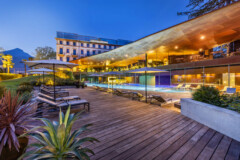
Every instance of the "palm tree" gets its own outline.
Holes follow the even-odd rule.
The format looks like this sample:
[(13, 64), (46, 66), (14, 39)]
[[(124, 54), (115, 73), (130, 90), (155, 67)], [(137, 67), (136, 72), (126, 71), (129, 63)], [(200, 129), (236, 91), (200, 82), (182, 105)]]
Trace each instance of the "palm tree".
[(188, 11), (180, 12), (176, 13), (179, 15), (187, 15), (189, 19), (191, 19), (202, 15), (208, 13), (212, 11), (223, 7), (228, 5), (240, 1), (238, 0), (189, 0), (189, 4), (186, 7), (190, 9)]

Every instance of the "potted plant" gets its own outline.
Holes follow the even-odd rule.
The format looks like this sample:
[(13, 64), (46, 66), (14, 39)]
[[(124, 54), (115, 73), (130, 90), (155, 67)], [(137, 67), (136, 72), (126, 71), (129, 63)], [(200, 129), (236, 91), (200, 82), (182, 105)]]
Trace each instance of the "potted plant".
[(70, 106), (67, 110), (65, 116), (60, 109), (59, 116), (59, 120), (57, 123), (56, 121), (52, 122), (50, 120), (43, 118), (37, 118), (45, 125), (38, 127), (25, 135), (32, 137), (36, 142), (29, 145), (29, 151), (24, 154), (21, 158), (36, 159), (43, 159), (47, 160), (54, 159), (89, 159), (89, 155), (86, 153), (94, 154), (94, 152), (88, 148), (82, 147), (82, 144), (86, 142), (98, 142), (98, 140), (92, 137), (78, 138), (78, 136), (86, 130), (91, 124), (85, 125), (78, 130), (71, 132), (73, 124), (78, 120), (81, 113), (74, 114), (70, 114)]
[(18, 136), (22, 135), (27, 129), (27, 123), (30, 117), (33, 115), (34, 109), (33, 105), (29, 103), (22, 105), (23, 101), (23, 98), (19, 96), (19, 94), (12, 95), (11, 91), (5, 91), (3, 96), (0, 100), (0, 160), (15, 160), (19, 157), (24, 153), (28, 143), (28, 138), (24, 137), (19, 138)]

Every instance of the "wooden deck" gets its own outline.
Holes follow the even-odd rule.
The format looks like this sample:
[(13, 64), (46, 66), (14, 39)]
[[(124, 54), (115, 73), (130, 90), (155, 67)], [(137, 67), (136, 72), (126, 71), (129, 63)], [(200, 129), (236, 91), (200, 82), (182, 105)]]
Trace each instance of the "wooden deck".
[(85, 144), (95, 152), (95, 155), (90, 158), (95, 159), (108, 160), (112, 159), (117, 160), (135, 160), (139, 159), (148, 160), (153, 159), (166, 160), (164, 159), (177, 160), (181, 159), (188, 160), (196, 159), (199, 160), (206, 160), (210, 159), (215, 160), (225, 159), (238, 160), (240, 157), (240, 143), (188, 118), (183, 116), (179, 113), (165, 108), (161, 108), (157, 105), (151, 105), (141, 102), (131, 100), (127, 98), (121, 97), (98, 91), (89, 88), (87, 89), (70, 89), (72, 95), (78, 95), (83, 99), (87, 99), (91, 105), (91, 109), (90, 113), (85, 114), (74, 127), (75, 129), (85, 124), (90, 123), (95, 124), (83, 136), (92, 136), (100, 140), (100, 143), (92, 144)]

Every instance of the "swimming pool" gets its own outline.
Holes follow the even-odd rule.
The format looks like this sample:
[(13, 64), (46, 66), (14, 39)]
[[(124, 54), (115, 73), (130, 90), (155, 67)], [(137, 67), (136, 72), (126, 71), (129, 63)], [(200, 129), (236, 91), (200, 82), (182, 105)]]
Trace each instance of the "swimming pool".
[[(173, 89), (172, 90), (173, 86), (164, 86), (166, 85), (162, 86), (160, 85), (156, 86), (149, 86), (151, 85), (147, 86), (147, 90), (149, 91), (162, 92), (174, 93), (179, 92), (179, 93), (184, 92), (188, 92), (190, 91), (178, 90)], [(122, 85), (113, 85), (113, 88), (122, 89), (133, 90), (137, 90), (144, 91), (145, 89), (145, 85), (137, 84), (126, 84)], [(112, 85), (110, 84), (103, 84), (91, 83), (87, 83), (88, 86), (97, 86), (107, 88), (112, 88)]]

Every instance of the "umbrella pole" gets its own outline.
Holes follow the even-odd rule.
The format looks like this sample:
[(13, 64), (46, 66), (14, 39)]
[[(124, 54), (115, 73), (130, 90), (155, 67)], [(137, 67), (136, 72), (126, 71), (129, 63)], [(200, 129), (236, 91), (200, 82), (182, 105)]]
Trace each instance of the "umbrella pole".
[(53, 64), (54, 77), (54, 100), (56, 103), (56, 99), (55, 86), (55, 64)]
[(43, 73), (43, 80), (42, 84), (44, 84), (44, 70)]
[[(146, 100), (145, 100), (147, 104), (147, 71), (145, 69), (145, 98)], [(145, 53), (145, 67), (147, 67), (147, 63), (148, 59), (147, 57), (147, 53)]]

